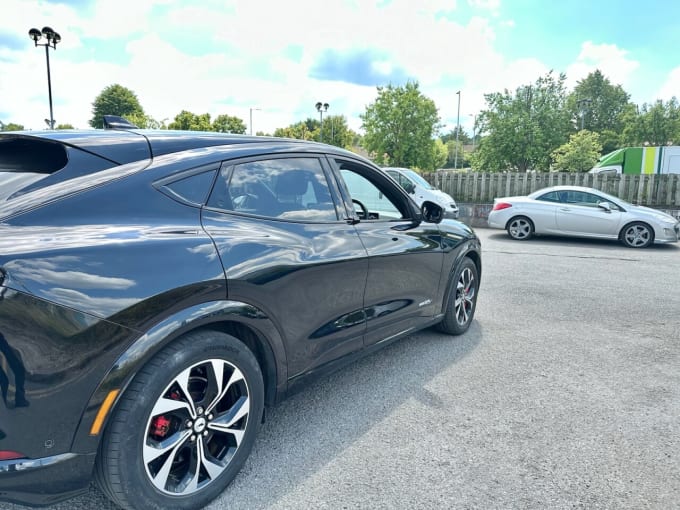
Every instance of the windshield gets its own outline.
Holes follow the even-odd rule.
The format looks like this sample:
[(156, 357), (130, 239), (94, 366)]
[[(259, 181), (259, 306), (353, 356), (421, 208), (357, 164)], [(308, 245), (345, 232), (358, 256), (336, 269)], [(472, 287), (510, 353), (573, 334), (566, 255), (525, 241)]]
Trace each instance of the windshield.
[(415, 172), (411, 170), (404, 170), (403, 173), (414, 182), (422, 187), (427, 190), (431, 190), (434, 189), (425, 179)]

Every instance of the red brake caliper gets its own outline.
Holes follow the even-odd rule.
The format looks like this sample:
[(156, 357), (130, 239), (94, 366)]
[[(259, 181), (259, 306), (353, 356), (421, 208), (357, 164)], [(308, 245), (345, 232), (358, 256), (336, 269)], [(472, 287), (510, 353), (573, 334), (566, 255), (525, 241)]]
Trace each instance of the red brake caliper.
[(158, 438), (163, 438), (167, 435), (171, 421), (162, 415), (155, 417), (152, 421), (151, 426), (152, 430), (152, 434)]

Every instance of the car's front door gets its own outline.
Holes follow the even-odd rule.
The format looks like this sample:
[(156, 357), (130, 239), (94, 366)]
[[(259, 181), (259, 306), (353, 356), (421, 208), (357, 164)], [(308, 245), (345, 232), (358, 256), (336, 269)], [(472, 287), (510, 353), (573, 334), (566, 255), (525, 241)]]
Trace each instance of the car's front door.
[(369, 267), (364, 304), (367, 320), (366, 343), (370, 344), (387, 340), (415, 329), (420, 324), (428, 320), (441, 310), (438, 299), (443, 260), (440, 232), (437, 225), (414, 220), (414, 205), (405, 193), (381, 172), (354, 160), (335, 158), (333, 162), (349, 207), (354, 206), (350, 212), (356, 219), (355, 227), (369, 255)]
[(367, 254), (355, 227), (346, 221), (344, 205), (338, 203), (337, 182), (328, 179), (319, 157), (306, 155), (293, 157), (277, 156), (224, 164), (202, 216), (203, 225), (217, 246), (226, 274), (229, 299), (249, 303), (265, 312), (278, 328), (285, 343), (289, 378), (293, 378), (363, 347), (365, 324), (363, 301), (368, 269)]
[(610, 210), (597, 206), (601, 202), (607, 201), (604, 198), (592, 193), (575, 190), (560, 191), (560, 201), (556, 213), (556, 222), (558, 230), (566, 234), (577, 235), (617, 236), (621, 221), (621, 212), (615, 204), (610, 204)]

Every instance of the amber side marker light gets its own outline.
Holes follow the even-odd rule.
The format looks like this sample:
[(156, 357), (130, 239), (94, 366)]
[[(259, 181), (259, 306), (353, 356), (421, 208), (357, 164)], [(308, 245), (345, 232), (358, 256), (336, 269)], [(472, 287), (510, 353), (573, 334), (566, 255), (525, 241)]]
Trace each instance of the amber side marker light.
[(11, 460), (19, 459), (27, 457), (23, 454), (18, 452), (6, 450), (0, 450), (0, 461)]
[(117, 389), (109, 392), (101, 406), (98, 412), (90, 430), (90, 435), (94, 436), (99, 434), (105, 419), (119, 392), (119, 390)]

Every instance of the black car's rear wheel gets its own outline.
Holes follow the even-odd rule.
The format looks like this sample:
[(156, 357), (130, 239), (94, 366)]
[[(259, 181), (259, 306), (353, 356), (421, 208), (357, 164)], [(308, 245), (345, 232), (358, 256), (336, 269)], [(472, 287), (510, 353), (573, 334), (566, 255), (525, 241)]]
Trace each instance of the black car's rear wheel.
[(445, 333), (453, 335), (459, 335), (464, 333), (469, 327), (473, 319), (476, 308), (477, 293), (479, 286), (479, 281), (477, 267), (471, 259), (466, 257), (462, 261), (453, 276), (449, 285), (447, 306), (444, 311), (444, 319), (437, 325), (437, 329)]
[(137, 375), (122, 397), (103, 438), (97, 462), (96, 477), (104, 492), (116, 503), (124, 508), (201, 508), (222, 492), (237, 473), (251, 450), (263, 411), (264, 394), (261, 370), (252, 352), (234, 337), (214, 331), (202, 331), (193, 333), (172, 344), (149, 362)]

